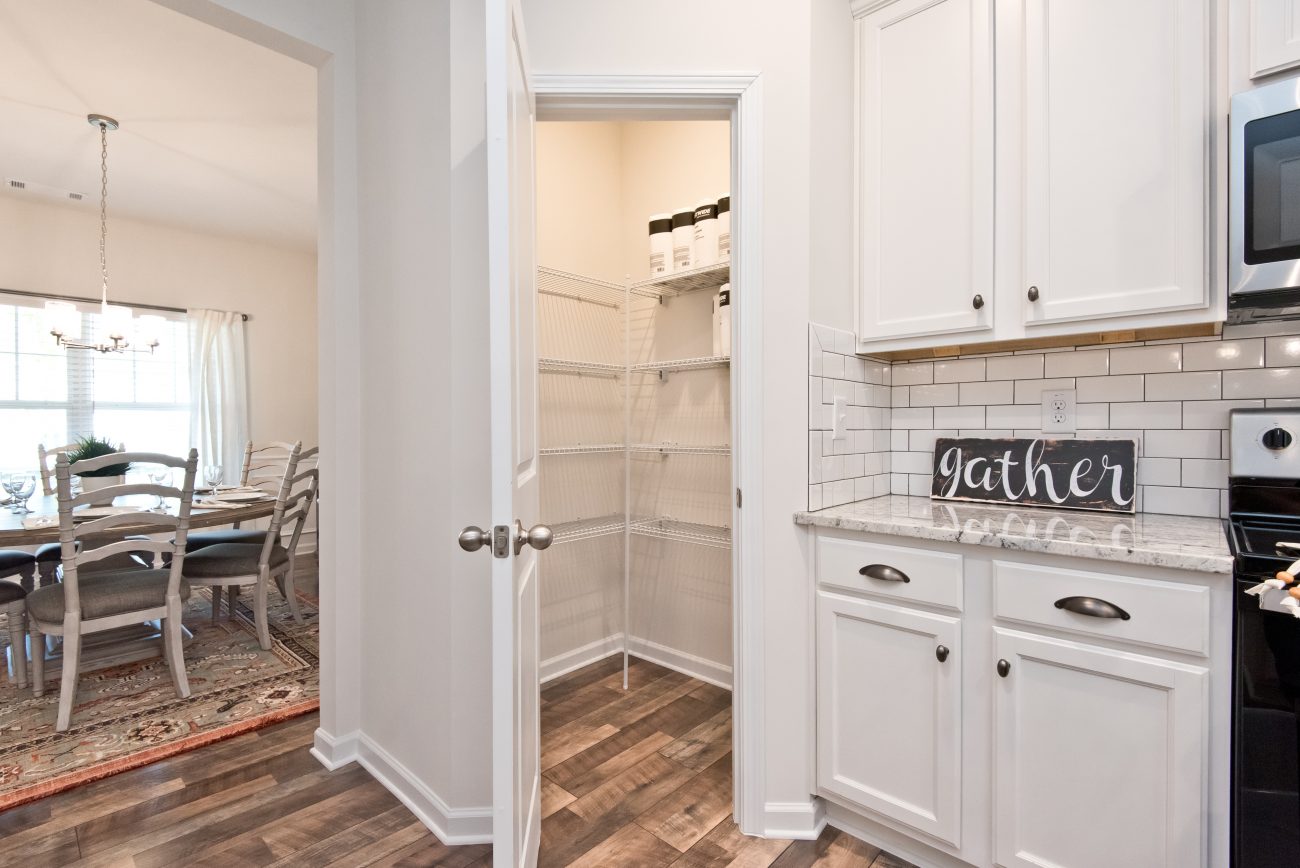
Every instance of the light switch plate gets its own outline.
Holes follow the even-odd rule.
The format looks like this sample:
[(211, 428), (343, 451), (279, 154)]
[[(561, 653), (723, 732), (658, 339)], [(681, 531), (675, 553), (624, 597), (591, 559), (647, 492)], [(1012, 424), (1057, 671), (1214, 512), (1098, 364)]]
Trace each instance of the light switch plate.
[(1072, 433), (1076, 431), (1076, 394), (1074, 390), (1043, 390), (1042, 395), (1042, 423), (1041, 430), (1045, 433)]
[(833, 402), (832, 423), (832, 440), (843, 440), (847, 438), (848, 400), (844, 397), (836, 397)]

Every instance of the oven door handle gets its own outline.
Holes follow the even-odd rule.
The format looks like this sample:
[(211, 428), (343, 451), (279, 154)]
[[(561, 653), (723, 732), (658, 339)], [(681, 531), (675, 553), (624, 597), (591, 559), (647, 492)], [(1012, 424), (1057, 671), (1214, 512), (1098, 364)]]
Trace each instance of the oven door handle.
[(1107, 601), (1098, 598), (1083, 596), (1071, 596), (1057, 600), (1054, 605), (1057, 608), (1092, 617), (1125, 620), (1130, 620), (1131, 616), (1123, 609)]

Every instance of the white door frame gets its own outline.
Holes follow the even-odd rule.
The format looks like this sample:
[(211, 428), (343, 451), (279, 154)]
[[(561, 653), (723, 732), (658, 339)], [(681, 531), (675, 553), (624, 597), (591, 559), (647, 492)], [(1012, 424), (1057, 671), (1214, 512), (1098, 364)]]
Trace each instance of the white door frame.
[(661, 120), (726, 119), (732, 122), (732, 270), (740, 291), (733, 297), (734, 339), (732, 351), (732, 477), (738, 492), (743, 492), (743, 508), (733, 499), (732, 575), (733, 807), (736, 821), (743, 833), (758, 835), (764, 832), (764, 740), (763, 570), (757, 541), (762, 539), (762, 266), (761, 249), (762, 77), (757, 74), (645, 75), (552, 75), (532, 73), (531, 79), (537, 102), (537, 120)]

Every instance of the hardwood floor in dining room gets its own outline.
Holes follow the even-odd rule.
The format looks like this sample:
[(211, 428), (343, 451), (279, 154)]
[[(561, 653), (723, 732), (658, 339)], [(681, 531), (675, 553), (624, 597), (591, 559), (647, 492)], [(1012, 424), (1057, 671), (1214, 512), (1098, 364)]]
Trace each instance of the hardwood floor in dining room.
[[(490, 866), (489, 846), (444, 846), (394, 797), (356, 764), (329, 773), (308, 753), (318, 716), (310, 715), (112, 777), (0, 814), (0, 866), (340, 866)], [(621, 689), (621, 659), (613, 656), (548, 684), (542, 692), (543, 814), (542, 866), (669, 866), (711, 868), (729, 865), (781, 868), (907, 868), (908, 864), (830, 827), (817, 841), (790, 842), (741, 836), (731, 818), (730, 693), (646, 661), (633, 660), (627, 693)]]

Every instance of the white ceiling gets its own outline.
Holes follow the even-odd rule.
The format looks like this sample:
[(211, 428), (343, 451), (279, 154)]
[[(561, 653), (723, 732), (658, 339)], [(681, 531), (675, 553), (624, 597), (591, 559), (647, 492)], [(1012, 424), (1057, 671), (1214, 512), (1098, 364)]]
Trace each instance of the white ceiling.
[[(99, 133), (84, 117), (91, 112), (116, 117), (122, 129), (109, 133), (109, 217), (126, 216), (309, 249), (316, 241), (316, 109), (315, 69), (145, 0), (0, 0), (0, 176), (87, 194), (83, 203), (64, 201), (64, 206), (97, 213), (99, 193)], [(35, 201), (58, 201), (4, 185), (0, 194)]]

